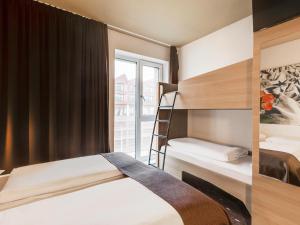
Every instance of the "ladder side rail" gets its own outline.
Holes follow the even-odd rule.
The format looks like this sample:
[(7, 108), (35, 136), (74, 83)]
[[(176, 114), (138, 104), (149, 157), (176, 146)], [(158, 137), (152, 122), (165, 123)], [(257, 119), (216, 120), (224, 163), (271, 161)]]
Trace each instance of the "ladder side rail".
[[(153, 141), (155, 131), (156, 125), (158, 118), (159, 112), (159, 108), (158, 106), (155, 119), (154, 123), (154, 127), (153, 128), (151, 140), (150, 147), (149, 155), (148, 164), (149, 165), (151, 164), (151, 160)], [(162, 96), (161, 94), (159, 102), (159, 107), (160, 105), (162, 100)]]
[(175, 95), (174, 97), (172, 106), (169, 117), (169, 121), (167, 129), (166, 140), (164, 151), (163, 157), (163, 161), (162, 170), (164, 170), (166, 155), (167, 148), (169, 137), (169, 131), (171, 123), (173, 112), (175, 105), (175, 103), (178, 92), (176, 91), (174, 95)]

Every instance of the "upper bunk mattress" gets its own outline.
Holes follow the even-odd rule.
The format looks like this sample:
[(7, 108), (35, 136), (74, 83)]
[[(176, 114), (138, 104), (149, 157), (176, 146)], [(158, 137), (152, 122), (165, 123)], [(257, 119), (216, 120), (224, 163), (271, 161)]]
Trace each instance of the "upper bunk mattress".
[(80, 189), (97, 184), (109, 181), (123, 177), (122, 173), (113, 165), (106, 160), (102, 155), (94, 155), (92, 156), (88, 156), (44, 163), (21, 167), (13, 170), (10, 175), (8, 180), (0, 192), (0, 210), (47, 197)]

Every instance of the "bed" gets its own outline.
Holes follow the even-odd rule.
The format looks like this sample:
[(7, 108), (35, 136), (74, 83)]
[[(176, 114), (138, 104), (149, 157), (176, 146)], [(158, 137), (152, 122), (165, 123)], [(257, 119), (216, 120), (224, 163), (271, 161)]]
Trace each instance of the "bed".
[[(163, 151), (167, 145), (165, 164), (158, 159), (158, 166), (164, 165), (165, 171), (180, 179), (182, 178), (182, 173), (186, 172), (215, 185), (244, 202), (249, 210), (251, 210), (252, 161), (251, 153), (248, 155), (234, 162), (223, 162), (193, 153), (186, 151), (190, 148), (184, 147), (181, 149), (175, 149), (168, 147), (168, 140), (173, 139), (192, 137), (202, 139), (207, 139), (211, 141), (224, 143), (228, 141), (228, 136), (235, 134), (228, 129), (228, 133), (220, 136), (227, 136), (223, 140), (218, 135), (209, 137), (209, 126), (205, 132), (203, 129), (195, 130), (188, 126), (193, 124), (204, 127), (206, 124), (200, 123), (193, 112), (195, 110), (250, 110), (252, 106), (251, 80), (252, 74), (252, 60), (250, 59), (196, 76), (186, 80), (179, 81), (177, 86), (166, 84), (160, 84), (159, 94), (163, 94), (162, 99), (161, 106), (170, 106), (174, 97), (172, 91), (177, 90), (177, 96), (170, 124), (165, 122), (170, 116), (168, 109), (158, 111), (158, 122), (157, 135), (167, 135), (166, 139), (160, 138), (157, 142), (157, 149)], [(242, 146), (250, 146), (243, 140), (236, 140), (235, 143)], [(215, 126), (213, 121), (210, 126)], [(232, 129), (237, 129), (233, 124)]]
[(252, 160), (246, 149), (217, 144), (204, 140), (193, 138), (178, 138), (176, 139), (169, 140), (169, 144), (167, 147), (167, 154), (166, 158), (165, 171), (182, 180), (182, 174), (186, 172), (195, 176), (203, 179), (215, 185), (242, 201), (250, 212), (251, 210), (251, 196), (252, 174)]
[[(33, 176), (41, 178), (27, 183), (27, 190), (32, 189), (30, 196), (26, 195), (18, 199), (29, 198), (27, 202), (21, 201), (17, 204), (11, 205), (8, 199), (0, 195), (1, 206), (0, 217), (0, 224), (10, 225), (27, 224), (33, 225), (44, 224), (67, 225), (71, 224), (78, 225), (99, 224), (110, 225), (121, 224), (136, 225), (140, 224), (165, 225), (169, 224), (176, 225), (225, 225), (230, 224), (229, 218), (221, 205), (195, 189), (160, 170), (148, 166), (122, 153), (111, 153), (98, 156), (105, 165), (101, 166), (106, 171), (99, 177), (98, 181), (88, 179), (83, 183), (79, 177), (91, 177), (96, 170), (99, 176), (99, 167), (89, 167), (84, 173), (77, 169), (76, 176), (72, 176), (67, 172), (58, 179), (49, 170), (49, 163), (47, 172), (52, 178), (48, 183), (41, 176), (41, 170)], [(19, 173), (13, 172), (7, 182), (8, 187), (4, 186), (0, 193), (10, 189), (21, 190), (22, 186), (13, 177)], [(49, 189), (37, 190), (38, 185), (43, 187), (47, 184)], [(28, 178), (32, 178), (32, 167), (29, 173), (25, 173)], [(63, 162), (55, 166), (56, 170), (62, 166)], [(16, 201), (16, 197), (12, 194), (11, 202)], [(20, 174), (24, 177), (24, 167)], [(45, 165), (40, 164), (39, 168), (45, 168)], [(93, 157), (94, 162), (100, 160)], [(33, 196), (40, 196), (33, 200)], [(111, 175), (111, 180), (106, 179)], [(62, 192), (65, 188), (67, 192)]]
[(122, 178), (123, 174), (113, 165), (107, 161), (103, 156), (87, 156), (77, 158), (44, 163), (26, 166), (14, 169), (9, 175), (9, 177), (0, 192), (0, 210), (32, 202), (41, 199), (82, 189), (91, 186)]

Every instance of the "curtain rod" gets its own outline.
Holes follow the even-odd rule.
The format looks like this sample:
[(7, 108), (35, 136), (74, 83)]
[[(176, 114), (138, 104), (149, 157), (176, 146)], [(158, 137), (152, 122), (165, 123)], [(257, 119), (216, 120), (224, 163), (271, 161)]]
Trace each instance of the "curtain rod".
[[(108, 29), (134, 37), (143, 40), (156, 44), (157, 44), (164, 47), (168, 47), (172, 46), (166, 43), (162, 42), (161, 42), (157, 40), (149, 38), (145, 36), (132, 32), (118, 27), (108, 24), (107, 25)], [(96, 21), (100, 22), (102, 22), (95, 19), (87, 17), (75, 12), (67, 10), (63, 8), (58, 7), (48, 3), (42, 2), (39, 0), (33, 0), (42, 4), (43, 4), (59, 9), (64, 11), (72, 13), (72, 14), (80, 16), (84, 18)]]
[(132, 32), (118, 27), (108, 24), (107, 23), (108, 29), (116, 31), (124, 34), (129, 35), (133, 37), (138, 38), (149, 42), (153, 42), (152, 43), (160, 45), (164, 47), (168, 47), (172, 46), (168, 44), (163, 42), (158, 41), (154, 39), (149, 38), (145, 36)]

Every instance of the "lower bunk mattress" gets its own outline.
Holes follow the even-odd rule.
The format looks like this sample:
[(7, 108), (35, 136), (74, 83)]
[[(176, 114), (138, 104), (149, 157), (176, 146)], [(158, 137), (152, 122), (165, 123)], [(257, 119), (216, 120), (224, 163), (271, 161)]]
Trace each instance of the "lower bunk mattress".
[[(171, 146), (167, 146), (166, 166), (168, 166), (168, 156), (174, 158), (175, 158), (200, 167), (229, 178), (234, 179), (240, 182), (250, 185), (252, 184), (252, 156), (245, 156), (233, 161), (227, 162), (216, 160), (199, 155), (188, 151), (184, 148), (180, 149), (174, 148)], [(164, 146), (161, 148), (164, 149)]]
[(137, 225), (141, 224), (164, 225), (170, 224), (175, 225), (227, 225), (231, 224), (227, 214), (222, 206), (199, 191), (160, 170), (153, 168), (141, 163), (122, 153), (109, 153), (102, 156), (121, 172), (124, 177), (116, 180), (83, 188), (79, 190), (57, 195), (12, 207), (0, 211), (0, 224), (11, 225), (28, 224), (33, 225), (37, 225), (41, 224), (46, 225), (50, 224), (63, 225), (83, 225), (96, 224), (111, 225), (120, 224)]

